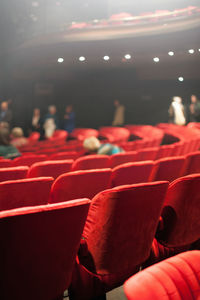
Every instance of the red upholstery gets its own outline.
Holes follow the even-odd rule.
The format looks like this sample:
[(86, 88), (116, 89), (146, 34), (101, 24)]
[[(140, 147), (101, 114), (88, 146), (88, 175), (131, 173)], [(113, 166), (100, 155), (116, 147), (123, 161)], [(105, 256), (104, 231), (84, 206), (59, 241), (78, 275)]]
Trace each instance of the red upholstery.
[(47, 204), (48, 202), (50, 190), (53, 180), (53, 178), (49, 177), (45, 177), (41, 178), (28, 179), (14, 180), (6, 181), (0, 183), (0, 210), (7, 210), (21, 207)]
[(13, 167), (16, 166), (30, 166), (34, 163), (38, 162), (43, 161), (46, 159), (46, 155), (26, 155), (28, 156), (23, 156), (16, 158), (12, 161), (12, 165)]
[(27, 177), (29, 178), (46, 176), (50, 176), (54, 178), (55, 179), (60, 175), (64, 173), (70, 172), (73, 161), (74, 160), (59, 160), (57, 161), (46, 161), (33, 164), (30, 168)]
[(65, 201), (74, 199), (87, 197), (87, 198), (91, 199), (99, 192), (108, 188), (110, 183), (111, 171), (110, 169), (101, 169), (97, 170), (88, 170), (72, 172), (59, 176), (56, 180), (52, 186), (51, 190), (51, 194), (50, 201), (52, 203)]
[(61, 300), (65, 288), (69, 286), (71, 275), (83, 228), (87, 214), (89, 205), (89, 200), (83, 199), (58, 204), (24, 208), (2, 212), (0, 214), (0, 231), (1, 241), (0, 254), (1, 274), (0, 287), (2, 300), (37, 300)]
[(151, 160), (155, 160), (157, 156), (158, 150), (160, 148), (154, 147), (152, 148), (147, 148), (139, 151), (138, 154), (138, 160), (140, 161)]
[(106, 138), (111, 142), (119, 142), (128, 141), (130, 134), (129, 130), (125, 129), (127, 128), (119, 127), (101, 127), (99, 130), (99, 135), (102, 137)]
[(71, 299), (78, 300), (89, 300), (96, 296), (100, 295), (122, 284), (124, 280), (134, 273), (138, 271), (141, 264), (149, 255), (152, 241), (154, 237), (166, 191), (168, 186), (168, 182), (151, 183), (123, 186), (101, 192), (93, 198), (89, 211), (83, 235), (86, 244), (85, 251), (79, 253), (79, 257), (72, 278), (72, 283), (69, 290)]
[(186, 162), (185, 171), (184, 175), (196, 173), (200, 173), (200, 151), (196, 151), (198, 152), (193, 152), (187, 155), (186, 158)]
[(27, 175), (29, 168), (24, 166), (25, 167), (16, 167), (4, 168), (0, 168), (0, 182), (10, 180), (25, 179)]
[(98, 137), (98, 133), (99, 134), (97, 130), (89, 128), (77, 128), (75, 129), (74, 129), (72, 133), (71, 132), (70, 136), (79, 140), (82, 141), (87, 138), (94, 136), (94, 137)]
[(109, 168), (110, 166), (109, 156), (105, 155), (90, 155), (82, 157), (79, 158), (73, 163), (72, 168), (73, 171), (82, 170), (96, 169)]
[(0, 168), (6, 168), (11, 166), (12, 161), (9, 159), (1, 159), (0, 162)]
[(75, 160), (76, 159), (79, 157), (78, 153), (74, 151), (67, 151), (69, 152), (65, 151), (67, 152), (61, 152), (52, 154), (49, 158), (51, 160), (64, 160), (71, 159)]
[(134, 162), (138, 160), (137, 157), (138, 159), (138, 153), (134, 151), (130, 151), (128, 152), (124, 152), (115, 154), (111, 156), (110, 157), (110, 162), (111, 168), (113, 168), (121, 164), (127, 163), (130, 162)]
[(188, 252), (180, 254), (174, 257), (168, 259), (140, 272), (132, 277), (125, 283), (124, 288), (125, 294), (128, 300), (159, 300), (163, 299), (168, 300), (175, 300), (179, 299), (186, 300), (200, 300), (200, 251), (188, 251)]
[(142, 162), (128, 163), (118, 166), (115, 168), (113, 170), (111, 178), (111, 182), (112, 187), (113, 187), (126, 184), (131, 184), (144, 182), (148, 182), (149, 178), (150, 175), (153, 168), (153, 161), (144, 161), (146, 162)]
[(150, 176), (150, 181), (153, 181), (166, 180), (171, 182), (172, 181), (179, 177), (181, 174), (182, 168), (184, 164), (185, 158), (180, 156), (176, 157), (169, 157), (160, 159), (156, 161), (155, 160), (154, 166), (152, 172)]
[(38, 141), (40, 137), (40, 133), (36, 132), (32, 132), (29, 137), (29, 139), (28, 137), (29, 142), (34, 142)]
[(158, 153), (156, 158), (158, 159), (171, 156), (171, 155), (173, 152), (173, 144), (171, 145), (164, 145), (159, 148)]

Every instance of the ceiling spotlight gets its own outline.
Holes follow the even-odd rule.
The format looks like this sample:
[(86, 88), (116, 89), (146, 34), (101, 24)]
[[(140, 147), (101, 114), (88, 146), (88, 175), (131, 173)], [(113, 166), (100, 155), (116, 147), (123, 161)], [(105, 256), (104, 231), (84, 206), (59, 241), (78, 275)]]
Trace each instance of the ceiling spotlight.
[(169, 51), (168, 54), (169, 56), (173, 56), (174, 54), (174, 52), (173, 51)]
[(200, 53), (200, 48), (198, 50)]
[(195, 52), (194, 49), (190, 49), (188, 50), (189, 54), (193, 54)]
[(157, 57), (153, 58), (154, 62), (159, 62), (161, 60)]
[(61, 57), (57, 59), (58, 64), (59, 63), (63, 63), (64, 62), (64, 58), (61, 58)]
[(125, 56), (124, 54), (124, 58), (128, 60), (132, 59), (131, 58), (131, 55), (130, 54), (126, 54)]
[(178, 77), (178, 80), (181, 82), (185, 81), (184, 80), (184, 78), (182, 77)]
[(106, 55), (106, 56), (103, 57), (104, 60), (107, 61), (111, 58), (110, 57)]
[(87, 59), (83, 56), (80, 56), (79, 59), (79, 61), (83, 62), (84, 61)]

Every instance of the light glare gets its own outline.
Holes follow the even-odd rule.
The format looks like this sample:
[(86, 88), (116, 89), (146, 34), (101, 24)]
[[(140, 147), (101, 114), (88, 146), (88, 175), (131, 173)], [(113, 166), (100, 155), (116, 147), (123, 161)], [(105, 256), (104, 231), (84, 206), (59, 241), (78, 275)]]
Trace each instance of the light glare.
[(84, 60), (85, 62), (85, 58), (86, 57), (83, 56), (79, 57), (79, 61), (83, 62)]
[(58, 60), (58, 63), (60, 63), (64, 62), (64, 58), (60, 58), (62, 57), (58, 58), (57, 62)]
[(111, 58), (110, 57), (106, 55), (106, 56), (103, 57), (104, 60), (107, 61)]
[(185, 79), (181, 76), (177, 78), (179, 79), (178, 80), (181, 82), (185, 81), (183, 80)]
[(189, 54), (193, 54), (195, 52), (194, 49), (190, 49), (188, 50)]
[(123, 57), (128, 60), (131, 59), (131, 55), (129, 54), (127, 54)]
[(169, 51), (168, 54), (169, 56), (173, 56), (174, 54), (174, 52), (173, 51)]
[(155, 57), (153, 58), (154, 62), (159, 62), (161, 60), (157, 57)]

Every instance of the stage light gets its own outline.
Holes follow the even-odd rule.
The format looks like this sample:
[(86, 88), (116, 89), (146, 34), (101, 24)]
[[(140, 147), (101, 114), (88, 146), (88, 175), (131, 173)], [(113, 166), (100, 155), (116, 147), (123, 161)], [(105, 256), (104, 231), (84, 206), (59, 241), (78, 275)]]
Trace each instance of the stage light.
[(61, 57), (57, 59), (58, 64), (59, 63), (63, 63), (64, 62), (64, 58), (61, 58)]
[(161, 60), (157, 57), (154, 57), (153, 59), (155, 63), (156, 61), (156, 63), (160, 61)]
[(179, 78), (178, 76), (178, 80), (181, 82), (185, 81), (184, 80), (184, 78), (180, 76)]
[(197, 50), (200, 52), (200, 49)]
[(131, 59), (131, 55), (130, 54), (126, 54), (125, 56), (124, 54), (124, 57), (126, 60), (130, 60)]
[(190, 49), (188, 50), (189, 54), (193, 54), (195, 52), (194, 49)]
[(111, 58), (110, 57), (106, 55), (106, 56), (103, 57), (104, 60), (107, 61)]
[(173, 56), (174, 54), (174, 52), (173, 51), (169, 51), (168, 54), (169, 56)]
[(80, 56), (79, 59), (79, 61), (83, 62), (84, 61), (87, 59), (83, 56)]

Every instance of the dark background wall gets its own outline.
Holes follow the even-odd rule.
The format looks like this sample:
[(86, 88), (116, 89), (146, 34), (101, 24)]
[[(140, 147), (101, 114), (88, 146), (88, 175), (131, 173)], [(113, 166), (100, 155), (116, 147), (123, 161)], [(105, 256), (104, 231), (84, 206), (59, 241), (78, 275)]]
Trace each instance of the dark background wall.
[(126, 124), (154, 124), (168, 121), (168, 109), (172, 96), (177, 95), (183, 97), (184, 104), (188, 105), (190, 96), (192, 93), (200, 95), (200, 89), (199, 82), (194, 80), (185, 80), (182, 84), (176, 80), (139, 80), (134, 68), (126, 70), (118, 69), (76, 71), (71, 78), (55, 80), (38, 81), (41, 83), (49, 83), (53, 90), (47, 95), (37, 94), (35, 88), (37, 81), (33, 80), (16, 80), (10, 86), (10, 96), (12, 99), (12, 106), (14, 117), (14, 124), (22, 127), (27, 128), (31, 118), (32, 111), (34, 107), (41, 107), (42, 114), (46, 113), (48, 104), (56, 104), (60, 120), (64, 113), (64, 109), (67, 104), (73, 104), (76, 115), (76, 127), (91, 127), (98, 128), (99, 126), (110, 125), (112, 121), (114, 110), (113, 103), (114, 99), (118, 99), (126, 106)]

